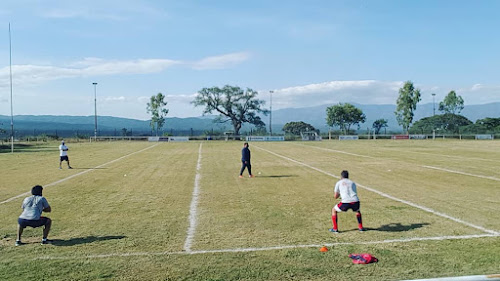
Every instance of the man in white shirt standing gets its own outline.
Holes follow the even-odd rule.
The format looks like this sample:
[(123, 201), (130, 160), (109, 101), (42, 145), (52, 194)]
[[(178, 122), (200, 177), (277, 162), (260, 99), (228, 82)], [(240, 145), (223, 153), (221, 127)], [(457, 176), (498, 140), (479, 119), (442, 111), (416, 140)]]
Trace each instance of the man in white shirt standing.
[(66, 161), (68, 166), (68, 169), (72, 169), (72, 167), (70, 165), (69, 159), (67, 153), (67, 152), (69, 149), (65, 144), (64, 139), (61, 143), (60, 147), (59, 145), (60, 155), (60, 164), (59, 169), (62, 169), (62, 167), (61, 165), (63, 161)]
[(341, 202), (336, 205), (332, 209), (332, 218), (333, 228), (329, 229), (329, 231), (334, 233), (338, 233), (337, 212), (345, 212), (352, 208), (353, 213), (355, 211), (358, 223), (358, 227), (359, 231), (364, 231), (362, 224), (362, 218), (360, 210), (360, 202), (357, 193), (356, 184), (349, 179), (349, 172), (345, 170), (341, 172), (341, 179), (336, 183), (334, 191), (334, 198), (336, 199), (341, 198)]

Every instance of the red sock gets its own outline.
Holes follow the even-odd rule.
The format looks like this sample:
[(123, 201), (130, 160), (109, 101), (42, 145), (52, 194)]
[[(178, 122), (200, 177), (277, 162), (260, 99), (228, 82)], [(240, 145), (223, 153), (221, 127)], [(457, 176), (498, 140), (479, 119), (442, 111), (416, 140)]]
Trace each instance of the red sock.
[(337, 216), (332, 216), (333, 228), (334, 230), (338, 230), (337, 221)]
[(356, 213), (356, 215), (358, 223), (358, 228), (361, 229), (363, 228), (362, 221), (362, 217), (360, 212)]

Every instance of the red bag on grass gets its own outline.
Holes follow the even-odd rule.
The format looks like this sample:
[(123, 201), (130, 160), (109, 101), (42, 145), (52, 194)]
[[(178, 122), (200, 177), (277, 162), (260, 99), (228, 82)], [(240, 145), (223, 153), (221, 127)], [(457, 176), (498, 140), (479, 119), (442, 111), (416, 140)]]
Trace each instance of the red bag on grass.
[(373, 256), (372, 255), (367, 253), (362, 253), (364, 254), (350, 254), (349, 256), (354, 264), (366, 264), (378, 262), (378, 259)]

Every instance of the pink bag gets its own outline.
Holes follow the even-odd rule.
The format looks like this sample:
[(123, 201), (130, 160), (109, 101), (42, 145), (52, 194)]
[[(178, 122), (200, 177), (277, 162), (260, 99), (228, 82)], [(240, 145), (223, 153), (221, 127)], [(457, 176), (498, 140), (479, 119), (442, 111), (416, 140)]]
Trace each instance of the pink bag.
[(362, 253), (364, 254), (350, 254), (349, 256), (354, 264), (366, 264), (378, 262), (378, 259), (373, 256), (372, 255), (367, 253)]

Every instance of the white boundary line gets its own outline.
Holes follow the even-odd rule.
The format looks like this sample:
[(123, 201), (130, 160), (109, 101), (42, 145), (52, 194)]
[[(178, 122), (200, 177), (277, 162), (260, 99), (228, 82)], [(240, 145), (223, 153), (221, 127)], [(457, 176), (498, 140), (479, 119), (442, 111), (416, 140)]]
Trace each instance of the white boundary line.
[(200, 192), (201, 169), (202, 151), (202, 144), (200, 142), (198, 159), (196, 169), (196, 173), (193, 192), (192, 199), (190, 206), (190, 210), (189, 219), (190, 224), (187, 231), (187, 235), (184, 246), (184, 251), (190, 254), (191, 250), (192, 242), (194, 238), (197, 224), (197, 210), (198, 200)]
[(101, 254), (97, 255), (77, 256), (62, 257), (44, 256), (35, 258), (32, 260), (66, 260), (82, 258), (91, 259), (105, 258), (120, 257), (141, 256), (175, 255), (194, 255), (201, 254), (224, 253), (237, 253), (263, 251), (305, 248), (318, 248), (324, 246), (330, 247), (348, 245), (370, 245), (396, 243), (406, 243), (420, 241), (435, 241), (452, 240), (471, 239), (491, 237), (499, 237), (500, 235), (484, 234), (480, 234), (478, 235), (446, 236), (428, 237), (403, 238), (401, 239), (392, 239), (377, 241), (355, 242), (344, 242), (332, 243), (310, 244), (286, 245), (265, 247), (245, 248), (221, 249), (211, 250), (181, 251), (171, 252), (167, 251), (161, 252), (141, 252), (121, 253)]
[(437, 278), (425, 279), (416, 279), (400, 280), (403, 281), (486, 281), (490, 280), (492, 281), (496, 280), (500, 280), (500, 274), (493, 274), (491, 275), (474, 275), (468, 276), (448, 277)]
[(424, 165), (421, 166), (421, 167), (443, 171), (444, 171), (457, 174), (465, 175), (475, 177), (492, 180), (496, 181), (500, 181), (500, 179), (495, 177), (485, 176), (472, 174), (458, 171), (451, 170), (443, 168), (436, 167)]
[[(434, 167), (432, 166), (420, 165), (414, 164), (416, 165), (425, 168), (434, 169), (443, 171), (451, 173), (459, 174), (469, 176), (476, 177), (493, 180), (498, 181), (500, 181), (500, 179), (499, 179), (495, 177), (485, 176), (472, 174), (458, 171), (450, 170), (443, 168)], [(401, 160), (394, 159), (390, 158), (384, 158), (380, 157), (380, 158), (363, 155), (345, 152), (337, 150), (309, 145), (299, 144), (295, 144), (298, 145), (314, 148), (322, 150), (330, 151), (335, 152), (342, 153), (355, 156), (369, 158), (387, 160), (397, 162), (401, 162)]]
[[(97, 169), (107, 165), (118, 161), (122, 159), (130, 156), (144, 151), (152, 148), (158, 145), (159, 144), (155, 144), (155, 145), (150, 146), (140, 150), (123, 156), (116, 159), (100, 165), (96, 167), (83, 171), (54, 182), (44, 185), (42, 186), (45, 188), (59, 184), (66, 181)], [(21, 197), (31, 194), (31, 192), (26, 192), (10, 198), (1, 202), (0, 201), (0, 205), (3, 204), (7, 203)]]
[[(438, 212), (430, 208), (413, 203), (412, 202), (397, 198), (391, 195), (382, 192), (372, 188), (359, 184), (358, 186), (387, 198), (425, 211), (451, 220), (457, 222), (493, 235), (499, 235), (500, 233), (496, 231), (487, 229), (485, 228), (465, 221), (448, 215), (444, 213)], [(330, 173), (304, 163), (282, 155), (273, 152), (260, 147), (254, 144), (254, 148), (255, 147), (262, 150), (279, 157), (283, 158), (314, 170), (332, 177), (339, 179), (339, 177)]]

